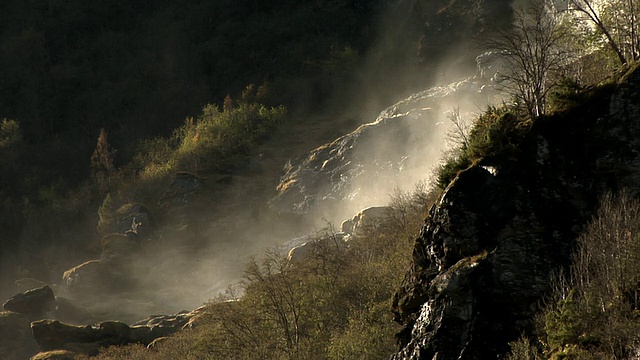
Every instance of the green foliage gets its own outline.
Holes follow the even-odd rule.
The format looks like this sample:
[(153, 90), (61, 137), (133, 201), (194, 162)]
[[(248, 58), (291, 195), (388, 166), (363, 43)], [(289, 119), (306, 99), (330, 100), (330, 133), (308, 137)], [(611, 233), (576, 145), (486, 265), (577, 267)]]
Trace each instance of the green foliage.
[(523, 336), (516, 341), (509, 343), (511, 349), (510, 353), (506, 356), (505, 360), (538, 360), (543, 358), (538, 352), (535, 346), (531, 343), (530, 339)]
[(561, 79), (549, 94), (548, 99), (550, 112), (559, 111), (563, 111), (584, 103), (586, 97), (584, 89), (577, 80), (566, 77)]
[(255, 103), (240, 102), (234, 107), (227, 107), (224, 111), (220, 111), (217, 106), (211, 104), (204, 107), (202, 114), (195, 121), (190, 118), (185, 123), (177, 132), (179, 146), (177, 150), (180, 163), (194, 169), (205, 168), (222, 169), (233, 165), (237, 158), (248, 155), (258, 142), (266, 136), (268, 132), (284, 120), (287, 110), (283, 107), (271, 108)]
[(242, 165), (258, 144), (266, 139), (270, 132), (285, 121), (287, 114), (285, 106), (269, 107), (255, 102), (257, 95), (252, 86), (248, 86), (241, 99), (234, 104), (229, 96), (226, 109), (222, 111), (214, 104), (209, 104), (204, 107), (200, 116), (196, 118), (187, 118), (182, 126), (175, 130), (170, 138), (157, 138), (144, 141), (140, 144), (129, 171), (138, 172), (140, 180), (148, 184), (160, 183), (176, 171), (190, 171), (196, 173), (209, 173), (228, 170)]
[(437, 191), (427, 191), (422, 183), (412, 192), (396, 192), (392, 200), (389, 216), (381, 220), (379, 226), (369, 228), (364, 235), (352, 238), (346, 247), (330, 226), (317, 234), (314, 241), (314, 251), (302, 261), (291, 261), (278, 250), (267, 251), (261, 258), (251, 260), (247, 265), (242, 287), (230, 287), (226, 293), (211, 301), (204, 315), (197, 320), (197, 326), (187, 331), (183, 331), (159, 343), (151, 349), (143, 349), (139, 346), (113, 347), (103, 351), (96, 359), (118, 359), (127, 357), (133, 359), (170, 358), (195, 359), (387, 359), (396, 350), (394, 336), (400, 326), (393, 322), (390, 307), (392, 295), (400, 284), (405, 268), (409, 266), (412, 238), (420, 227), (428, 205), (436, 200)]
[(499, 164), (510, 160), (515, 154), (518, 142), (528, 130), (531, 123), (517, 113), (513, 108), (504, 105), (501, 107), (489, 106), (487, 110), (477, 118), (468, 135), (457, 145), (458, 149), (440, 166), (437, 176), (437, 183), (440, 188), (445, 188), (455, 177), (461, 171), (474, 164), (481, 162), (488, 165)]
[(560, 275), (555, 279), (554, 296), (547, 304), (544, 314), (542, 341), (546, 344), (545, 355), (552, 359), (613, 359), (628, 358), (640, 341), (640, 319), (638, 315), (640, 294), (640, 237), (640, 201), (623, 194), (617, 196), (608, 195), (603, 200), (600, 210), (586, 231), (578, 240), (578, 245), (574, 255), (569, 278)]
[(116, 204), (112, 198), (111, 193), (107, 193), (98, 211), (98, 215), (99, 219), (98, 224), (98, 230), (105, 230), (108, 226), (112, 225), (113, 221), (115, 220), (115, 216)]

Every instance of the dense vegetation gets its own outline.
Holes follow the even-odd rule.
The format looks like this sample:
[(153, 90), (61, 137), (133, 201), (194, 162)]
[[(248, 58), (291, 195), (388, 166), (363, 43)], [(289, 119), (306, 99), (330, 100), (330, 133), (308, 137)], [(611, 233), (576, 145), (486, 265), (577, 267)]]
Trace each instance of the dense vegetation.
[(195, 327), (163, 341), (148, 349), (138, 344), (107, 349), (95, 359), (155, 359), (159, 358), (206, 359), (387, 359), (395, 350), (394, 334), (399, 330), (389, 310), (391, 298), (409, 264), (414, 235), (422, 224), (427, 205), (434, 202), (437, 192), (427, 192), (425, 185), (420, 185), (412, 192), (397, 192), (392, 198), (387, 216), (369, 225), (346, 245), (330, 226), (317, 234), (313, 241), (313, 251), (301, 261), (290, 260), (276, 248), (248, 263), (241, 287), (230, 288), (227, 292), (207, 305), (205, 314), (198, 318)]
[[(374, 24), (384, 4), (373, 2), (332, 1), (328, 3), (199, 1), (150, 3), (112, 1), (96, 5), (83, 2), (5, 1), (0, 6), (0, 205), (0, 245), (3, 249), (3, 273), (11, 279), (27, 276), (48, 280), (86, 254), (94, 238), (98, 209), (109, 192), (114, 206), (133, 199), (154, 205), (167, 183), (171, 172), (186, 170), (206, 175), (229, 172), (246, 164), (246, 158), (284, 118), (285, 107), (299, 116), (318, 109), (354, 79), (355, 67), (362, 63), (378, 29)], [(41, 250), (44, 246), (71, 248), (64, 264), (43, 265)]]
[[(335, 1), (325, 3), (221, 1), (153, 4), (111, 1), (96, 6), (78, 2), (6, 1), (0, 14), (0, 186), (0, 245), (16, 277), (56, 274), (74, 264), (67, 259), (60, 264), (38, 261), (64, 244), (70, 260), (91, 251), (86, 235), (108, 226), (115, 209), (133, 199), (155, 204), (174, 172), (186, 169), (201, 174), (227, 174), (245, 166), (256, 148), (296, 111), (318, 107), (345, 94), (338, 91), (354, 79), (377, 32), (372, 23), (382, 8), (381, 2)], [(97, 358), (114, 359), (196, 358), (353, 359), (387, 358), (394, 350), (393, 335), (398, 329), (390, 319), (389, 301), (409, 263), (412, 239), (420, 227), (427, 205), (434, 201), (438, 191), (423, 188), (409, 194), (396, 194), (389, 217), (343, 247), (330, 227), (316, 236), (317, 247), (308, 262), (292, 262), (275, 250), (248, 263), (242, 285), (211, 301), (196, 327), (158, 343), (151, 350), (138, 345), (107, 349)], [(582, 238), (570, 275), (558, 279), (558, 292), (545, 311), (539, 339), (514, 343), (514, 360), (537, 356), (614, 358), (629, 354), (637, 342), (637, 279), (620, 269), (636, 268), (638, 255), (635, 234), (638, 204), (625, 198), (605, 201), (600, 216)], [(444, 189), (459, 171), (480, 162), (484, 165), (509, 162), (520, 138), (536, 119), (515, 103), (488, 108), (469, 130), (460, 126), (459, 145), (438, 173), (438, 185)], [(554, 90), (548, 92), (547, 112), (557, 112), (587, 99), (589, 79), (602, 80), (611, 67), (590, 68), (582, 61), (578, 78), (562, 72), (544, 78)], [(589, 255), (604, 243), (616, 245), (601, 256), (621, 260), (610, 264)], [(609, 65), (612, 56), (600, 48), (590, 55)], [(598, 277), (603, 267), (616, 278)]]
[(624, 193), (605, 196), (597, 214), (585, 232), (579, 239), (568, 274), (560, 271), (554, 278), (554, 291), (539, 314), (538, 330), (533, 339), (523, 338), (512, 344), (511, 360), (548, 359), (627, 359), (636, 357), (640, 327), (639, 308), (638, 304), (640, 253), (638, 235), (640, 203)]

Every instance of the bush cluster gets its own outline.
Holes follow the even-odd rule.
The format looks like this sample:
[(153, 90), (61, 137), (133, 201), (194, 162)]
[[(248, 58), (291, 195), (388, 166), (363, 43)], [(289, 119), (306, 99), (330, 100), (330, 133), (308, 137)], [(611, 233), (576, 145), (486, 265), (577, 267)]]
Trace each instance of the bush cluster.
[(409, 265), (413, 237), (421, 225), (429, 202), (435, 201), (436, 191), (426, 191), (423, 184), (411, 192), (397, 192), (392, 199), (388, 215), (375, 226), (368, 228), (364, 235), (351, 239), (346, 246), (330, 225), (316, 235), (314, 251), (303, 261), (290, 261), (285, 254), (276, 249), (267, 251), (262, 257), (251, 260), (247, 265), (242, 283), (208, 303), (206, 313), (198, 322), (198, 327), (177, 334), (149, 349), (136, 345), (106, 349), (95, 359), (142, 359), (165, 358), (199, 359), (387, 359), (395, 350), (394, 335), (400, 327), (393, 322), (390, 307), (392, 295), (399, 285), (404, 272)]
[(440, 188), (444, 189), (456, 176), (458, 172), (467, 168), (473, 164), (480, 164), (494, 166), (509, 160), (513, 157), (519, 141), (528, 130), (531, 124), (530, 120), (518, 113), (516, 108), (506, 105), (499, 106), (490, 106), (478, 117), (468, 133), (458, 137), (465, 140), (453, 145), (458, 147), (453, 150), (445, 161), (440, 167), (437, 174), (437, 183)]
[(627, 359), (636, 357), (640, 338), (640, 202), (623, 193), (615, 196), (607, 195), (603, 200), (600, 210), (583, 235), (579, 238), (568, 276), (560, 273), (554, 277), (554, 291), (540, 315), (540, 330), (533, 342), (525, 338), (513, 343), (511, 356), (513, 360), (546, 358), (551, 359)]

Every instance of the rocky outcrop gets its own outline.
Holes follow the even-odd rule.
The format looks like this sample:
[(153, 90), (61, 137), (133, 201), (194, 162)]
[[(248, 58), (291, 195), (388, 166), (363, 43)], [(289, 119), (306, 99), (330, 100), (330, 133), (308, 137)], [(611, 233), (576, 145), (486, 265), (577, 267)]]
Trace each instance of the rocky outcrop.
[(341, 225), (341, 232), (355, 236), (364, 236), (368, 231), (372, 231), (374, 229), (391, 214), (392, 209), (387, 206), (373, 206), (362, 210), (355, 215), (350, 219), (345, 220)]
[(31, 330), (36, 341), (42, 351), (65, 350), (90, 355), (96, 355), (102, 347), (132, 343), (137, 343), (148, 345), (158, 338), (168, 336), (192, 324), (193, 320), (203, 312), (203, 307), (190, 312), (184, 311), (174, 315), (157, 315), (136, 323), (131, 326), (119, 321), (107, 321), (98, 323), (92, 326), (79, 326), (62, 323), (56, 320), (40, 320), (31, 323)]
[(206, 178), (197, 175), (186, 171), (182, 171), (174, 173), (174, 179), (170, 185), (168, 190), (164, 193), (160, 202), (160, 206), (164, 208), (174, 208), (184, 206), (194, 199), (197, 193), (201, 190), (205, 183)]
[(306, 155), (288, 164), (277, 188), (278, 193), (270, 202), (270, 206), (277, 211), (300, 214), (319, 213), (330, 221), (340, 221), (354, 212), (373, 203), (386, 203), (390, 194), (396, 188), (411, 188), (417, 182), (424, 179), (436, 164), (444, 148), (443, 136), (448, 128), (447, 114), (456, 108), (463, 117), (476, 111), (495, 99), (496, 93), (485, 80), (478, 77), (468, 79), (445, 86), (434, 87), (411, 96), (382, 111), (375, 121), (361, 126), (354, 131), (310, 152)]
[(320, 236), (313, 238), (313, 239), (298, 245), (290, 249), (287, 256), (287, 260), (291, 262), (300, 262), (308, 260), (324, 253), (326, 254), (330, 249), (335, 250), (343, 250), (347, 248), (350, 235), (345, 233), (337, 233), (335, 234), (324, 234), (324, 236)]
[(52, 351), (42, 352), (37, 354), (29, 360), (74, 360), (77, 354), (73, 352), (65, 350), (54, 350)]
[(489, 359), (508, 352), (508, 342), (533, 331), (534, 317), (540, 301), (550, 288), (549, 281), (551, 272), (568, 265), (569, 256), (575, 240), (592, 216), (600, 198), (605, 192), (625, 189), (634, 196), (640, 193), (640, 72), (637, 68), (618, 85), (599, 89), (581, 106), (538, 120), (522, 138), (511, 139), (517, 146), (507, 154), (485, 159), (458, 174), (432, 208), (415, 244), (412, 266), (394, 300), (396, 319), (406, 326), (399, 336), (401, 349), (393, 359)]
[(49, 286), (46, 285), (40, 288), (32, 289), (16, 295), (7, 300), (3, 305), (5, 310), (33, 316), (41, 316), (57, 308), (56, 300), (53, 291)]
[(120, 287), (112, 266), (105, 261), (101, 260), (89, 260), (73, 268), (68, 270), (64, 273), (62, 278), (64, 285), (68, 288), (70, 292), (79, 295), (99, 295), (116, 289)]

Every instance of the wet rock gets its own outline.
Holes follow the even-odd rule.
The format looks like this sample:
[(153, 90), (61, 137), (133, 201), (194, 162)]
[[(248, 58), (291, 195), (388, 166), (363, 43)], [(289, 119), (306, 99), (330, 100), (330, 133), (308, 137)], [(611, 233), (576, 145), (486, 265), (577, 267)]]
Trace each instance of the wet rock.
[[(314, 150), (302, 157), (290, 162), (285, 166), (283, 175), (277, 187), (277, 195), (268, 203), (276, 212), (301, 214), (324, 213), (329, 221), (340, 221), (351, 215), (353, 209), (361, 209), (373, 203), (387, 203), (389, 194), (397, 187), (410, 188), (436, 165), (444, 146), (442, 139), (448, 128), (447, 114), (457, 106), (462, 117), (471, 116), (477, 109), (495, 98), (495, 92), (489, 91), (484, 83), (470, 78), (447, 86), (435, 87), (411, 96), (382, 111), (374, 122), (362, 125), (354, 131)], [(463, 103), (458, 100), (463, 97), (470, 101)], [(428, 163), (426, 159), (433, 159), (434, 163)], [(480, 91), (484, 85), (487, 91)]]
[(199, 316), (204, 312), (204, 307), (189, 312), (185, 311), (172, 315), (155, 315), (137, 322), (130, 326), (122, 322), (116, 321), (108, 321), (100, 322), (92, 326), (81, 326), (68, 324), (55, 320), (43, 320), (32, 322), (31, 327), (34, 338), (42, 351), (65, 350), (91, 355), (97, 354), (102, 347), (114, 345), (124, 345), (130, 343), (139, 343), (146, 346), (152, 343), (155, 339), (166, 337), (188, 326)]
[(308, 260), (314, 257), (320, 256), (328, 251), (343, 250), (347, 248), (350, 235), (345, 233), (337, 233), (335, 234), (328, 234), (325, 236), (315, 238), (309, 241), (305, 242), (290, 249), (287, 256), (288, 261), (293, 262), (299, 262)]
[(376, 227), (383, 221), (388, 218), (391, 211), (391, 208), (387, 206), (373, 206), (362, 210), (352, 218), (344, 221), (341, 225), (341, 232), (356, 236), (363, 236), (369, 231), (375, 230)]
[(189, 324), (191, 324), (195, 318), (201, 315), (204, 311), (205, 307), (201, 307), (192, 311), (182, 311), (172, 315), (154, 315), (134, 323), (135, 326), (146, 326), (150, 328), (160, 327), (170, 329), (173, 331), (177, 331), (182, 329)]
[(509, 153), (485, 158), (457, 175), (432, 207), (414, 246), (412, 266), (394, 297), (394, 309), (397, 320), (405, 326), (399, 337), (401, 349), (392, 359), (487, 359), (500, 357), (509, 350), (508, 343), (523, 335), (532, 334), (535, 326), (534, 318), (541, 300), (550, 290), (550, 273), (568, 265), (575, 240), (589, 222), (605, 192), (625, 189), (629, 194), (640, 194), (640, 80), (640, 72), (637, 68), (620, 84), (602, 91), (583, 105), (573, 108), (566, 113), (539, 119), (521, 138), (510, 138), (511, 144), (518, 144)]
[(87, 296), (97, 296), (120, 288), (122, 285), (118, 280), (112, 267), (106, 262), (102, 260), (89, 260), (63, 273), (63, 282), (71, 294), (78, 297)]
[(115, 215), (118, 219), (115, 223), (109, 230), (111, 233), (122, 234), (130, 233), (135, 234), (138, 241), (143, 241), (152, 238), (154, 229), (154, 222), (150, 210), (144, 205), (137, 203), (127, 203), (117, 210)]
[(192, 173), (183, 171), (175, 173), (173, 182), (170, 185), (168, 190), (164, 193), (160, 203), (161, 207), (170, 208), (182, 207), (190, 202), (196, 195), (199, 190), (204, 186), (206, 178), (197, 175)]
[(56, 300), (52, 289), (47, 285), (40, 288), (29, 290), (23, 293), (18, 294), (12, 297), (3, 304), (4, 309), (10, 311), (22, 314), (33, 315), (43, 315), (51, 311), (56, 309)]

